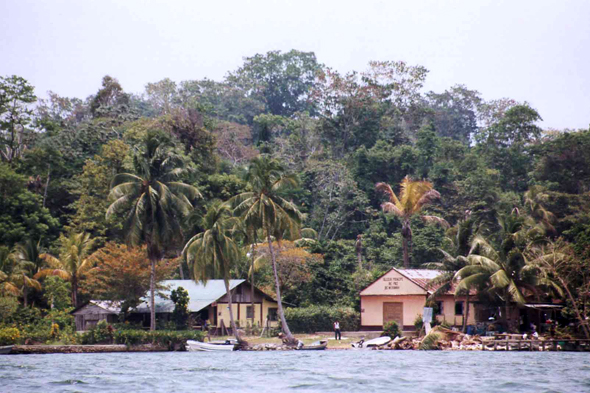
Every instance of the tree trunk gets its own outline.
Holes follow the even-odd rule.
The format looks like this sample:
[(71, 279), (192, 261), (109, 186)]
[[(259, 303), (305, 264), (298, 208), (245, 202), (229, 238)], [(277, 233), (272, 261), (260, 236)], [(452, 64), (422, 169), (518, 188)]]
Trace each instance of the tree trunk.
[(404, 266), (405, 270), (410, 268), (411, 259), (412, 235), (409, 222), (404, 221), (402, 225), (402, 238)]
[(155, 299), (155, 291), (156, 271), (155, 266), (156, 268), (156, 261), (154, 258), (150, 258), (151, 271), (150, 274), (150, 330), (152, 331), (156, 330), (156, 320)]
[(76, 275), (72, 275), (72, 304), (75, 309), (78, 306), (77, 301), (78, 282)]
[(281, 296), (280, 291), (280, 287), (274, 251), (270, 234), (271, 233), (270, 228), (267, 228), (267, 239), (271, 256), (272, 263), (274, 276), (275, 280), (275, 285), (278, 307), (278, 314), (280, 318), (283, 332), (286, 336), (287, 342), (292, 345), (296, 345), (296, 340), (290, 331), (285, 318), (283, 309)]
[(23, 295), (24, 307), (27, 307), (28, 305), (28, 293), (27, 289), (26, 280), (25, 274), (23, 274)]
[(462, 332), (465, 333), (466, 333), (467, 324), (469, 315), (469, 296), (470, 296), (469, 292), (468, 292), (466, 297), (463, 322)]
[(362, 235), (357, 235), (356, 249), (358, 264), (358, 269), (360, 272), (363, 268), (362, 263)]
[(46, 205), (46, 201), (48, 188), (50, 180), (51, 168), (51, 164), (49, 164), (48, 172), (45, 187), (43, 199), (43, 207), (47, 206)]
[(182, 280), (186, 279), (184, 277), (183, 264), (182, 259), (179, 264), (179, 269), (180, 279)]
[(509, 294), (506, 294), (505, 309), (505, 319), (508, 333), (509, 332), (513, 332), (512, 326), (511, 319), (509, 315), (510, 305), (510, 299), (508, 295)]
[[(250, 285), (251, 283), (251, 298), (252, 318), (252, 329), (254, 329), (255, 318), (254, 297), (254, 247), (254, 243), (251, 248), (251, 280)], [(261, 308), (261, 316), (262, 314), (262, 306)]]
[(563, 279), (559, 278), (559, 280), (566, 291), (567, 294), (569, 298), (576, 313), (576, 315), (579, 321), (585, 335), (587, 339), (590, 339), (590, 334), (586, 325), (587, 321), (583, 318), (576, 303), (574, 298), (567, 285)]
[(237, 341), (240, 342), (242, 341), (238, 334), (237, 328), (236, 325), (234, 318), (232, 306), (233, 302), (232, 301), (232, 294), (230, 288), (229, 280), (228, 279), (224, 279), (225, 286), (228, 299), (228, 303), (230, 319), (230, 325), (232, 329), (232, 331)]
[(405, 237), (402, 238), (403, 252), (403, 265), (405, 269), (409, 269), (410, 263), (409, 259), (408, 246), (408, 239)]

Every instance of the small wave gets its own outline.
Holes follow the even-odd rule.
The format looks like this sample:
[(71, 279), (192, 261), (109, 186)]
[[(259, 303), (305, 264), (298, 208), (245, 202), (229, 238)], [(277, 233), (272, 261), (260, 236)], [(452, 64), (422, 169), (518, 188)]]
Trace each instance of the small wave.
[(84, 384), (88, 384), (88, 383), (81, 380), (69, 379), (68, 380), (58, 381), (54, 381), (50, 382), (51, 384), (62, 385), (71, 385)]

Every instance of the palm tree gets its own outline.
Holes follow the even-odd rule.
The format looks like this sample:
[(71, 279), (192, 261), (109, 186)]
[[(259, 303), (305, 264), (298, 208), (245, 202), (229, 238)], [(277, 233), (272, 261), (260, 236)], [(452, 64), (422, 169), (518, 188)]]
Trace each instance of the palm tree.
[(71, 283), (71, 291), (72, 306), (78, 307), (78, 288), (80, 277), (86, 272), (92, 268), (93, 264), (89, 257), (95, 242), (88, 233), (81, 232), (81, 233), (73, 233), (66, 237), (62, 235), (60, 238), (61, 247), (60, 245), (59, 259), (49, 254), (42, 254), (38, 257), (42, 259), (50, 266), (36, 273), (34, 277), (38, 279), (48, 276), (57, 276)]
[(530, 269), (526, 269), (526, 262), (523, 253), (528, 246), (537, 242), (543, 229), (534, 223), (529, 217), (524, 217), (513, 213), (506, 216), (499, 216), (500, 231), (499, 236), (500, 247), (496, 247), (490, 240), (479, 234), (474, 237), (471, 243), (471, 248), (468, 258), (469, 264), (458, 271), (455, 276), (460, 281), (456, 288), (456, 292), (468, 290), (473, 287), (485, 285), (489, 293), (502, 299), (505, 305), (505, 321), (509, 330), (514, 330), (513, 321), (509, 315), (511, 301), (521, 304), (525, 302), (524, 290), (539, 297), (538, 276)]
[(41, 257), (41, 242), (40, 240), (36, 242), (31, 239), (27, 239), (24, 243), (20, 243), (15, 246), (13, 253), (14, 256), (21, 266), (25, 268), (23, 272), (23, 294), (25, 307), (27, 304), (28, 292), (28, 288), (32, 287), (36, 289), (40, 288), (40, 284), (37, 281), (26, 276), (34, 277), (41, 269), (45, 262)]
[(15, 276), (14, 273), (15, 264), (14, 255), (11, 253), (9, 248), (1, 245), (0, 250), (0, 295), (5, 296), (7, 295), (18, 296), (22, 293), (19, 287), (14, 281)]
[[(468, 218), (459, 222), (447, 232), (447, 237), (450, 241), (452, 250), (451, 252), (439, 249), (443, 256), (442, 260), (438, 262), (427, 263), (423, 265), (426, 268), (439, 270), (442, 273), (434, 279), (430, 281), (429, 285), (433, 288), (436, 288), (428, 298), (429, 301), (433, 301), (440, 296), (449, 292), (458, 281), (456, 276), (457, 272), (469, 264), (468, 255), (470, 247), (470, 243), (477, 230), (473, 218)], [(466, 294), (462, 331), (465, 332), (467, 327), (467, 321), (469, 317), (469, 306), (470, 288), (462, 293)], [(461, 293), (456, 292), (456, 295), (461, 295)]]
[[(302, 216), (296, 206), (280, 196), (281, 191), (294, 187), (298, 184), (295, 176), (286, 174), (283, 165), (267, 156), (255, 157), (251, 162), (246, 179), (251, 187), (252, 191), (243, 193), (233, 197), (230, 201), (234, 209), (234, 213), (241, 218), (246, 226), (264, 230), (270, 250), (274, 276), (279, 315), (283, 332), (286, 336), (287, 342), (295, 345), (296, 341), (287, 324), (284, 314), (281, 296), (279, 279), (277, 269), (275, 252), (272, 243), (272, 236), (279, 231), (293, 233), (300, 224)], [(288, 232), (287, 228), (292, 228)]]
[[(541, 247), (531, 247), (526, 254), (528, 268), (536, 270), (540, 278), (540, 283), (553, 292), (557, 293), (561, 297), (567, 297), (577, 317), (581, 327), (587, 339), (590, 339), (590, 332), (588, 326), (588, 322), (585, 311), (585, 306), (580, 310), (579, 303), (584, 304), (584, 297), (587, 297), (589, 285), (587, 277), (588, 273), (587, 264), (583, 263), (576, 257), (575, 252), (571, 246), (560, 239), (556, 242), (551, 242)], [(576, 281), (584, 283), (578, 295), (570, 288), (571, 284)]]
[(231, 327), (236, 339), (241, 342), (235, 322), (232, 307), (232, 294), (230, 288), (231, 271), (236, 265), (240, 258), (240, 253), (237, 245), (231, 237), (236, 218), (232, 216), (229, 206), (217, 202), (210, 206), (203, 220), (204, 231), (191, 238), (184, 247), (182, 255), (192, 269), (194, 280), (206, 283), (208, 279), (220, 277), (224, 280), (228, 301)]
[(127, 242), (131, 247), (145, 242), (151, 266), (150, 283), (150, 330), (156, 330), (155, 310), (155, 295), (156, 265), (168, 248), (182, 240), (182, 231), (179, 223), (181, 217), (186, 217), (193, 207), (192, 201), (201, 195), (195, 187), (177, 180), (187, 172), (182, 157), (172, 151), (172, 145), (169, 138), (164, 133), (149, 132), (144, 141), (145, 147), (133, 157), (136, 174), (128, 173), (117, 174), (112, 181), (109, 198), (112, 202), (106, 213), (107, 218), (118, 213), (125, 214), (124, 228)]
[(546, 190), (541, 186), (532, 186), (524, 194), (524, 200), (525, 206), (531, 216), (539, 220), (548, 232), (555, 233), (556, 231), (555, 227), (552, 225), (555, 220), (555, 215), (546, 208), (545, 203), (549, 200), (549, 195), (545, 192)]
[[(412, 232), (410, 222), (413, 216), (419, 214), (423, 207), (433, 203), (433, 201), (440, 198), (439, 192), (433, 189), (432, 183), (425, 181), (414, 181), (407, 175), (402, 181), (400, 185), (400, 197), (398, 198), (390, 186), (385, 183), (376, 183), (376, 189), (385, 193), (390, 200), (383, 203), (382, 206), (383, 211), (387, 213), (392, 213), (399, 217), (402, 222), (403, 254), (404, 264), (404, 268), (410, 268), (410, 263), (412, 244)], [(446, 228), (450, 227), (446, 220), (437, 216), (427, 215), (420, 215), (421, 219), (426, 223), (436, 223)]]

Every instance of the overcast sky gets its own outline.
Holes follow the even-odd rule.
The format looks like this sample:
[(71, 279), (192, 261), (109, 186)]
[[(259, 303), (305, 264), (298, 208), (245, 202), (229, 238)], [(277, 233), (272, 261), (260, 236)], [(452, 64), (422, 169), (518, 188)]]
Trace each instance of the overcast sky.
[(243, 57), (278, 49), (284, 51), (292, 49), (315, 52), (320, 62), (341, 71), (364, 70), (369, 60), (401, 60), (430, 69), (425, 89), (440, 92), (457, 83), (482, 92), (484, 99), (507, 97), (529, 102), (545, 118), (541, 126), (559, 128), (588, 128), (590, 121), (590, 0), (483, 1), (403, 0), (372, 1), (244, 0), (230, 1), (176, 0), (158, 1), (136, 0), (64, 1), (0, 0), (0, 75), (20, 75), (31, 82), (40, 96), (50, 89), (61, 95), (84, 98), (98, 90), (102, 77), (107, 74), (118, 78), (126, 91), (140, 93), (146, 84), (168, 77), (175, 81), (208, 78), (220, 81), (227, 72), (241, 66)]

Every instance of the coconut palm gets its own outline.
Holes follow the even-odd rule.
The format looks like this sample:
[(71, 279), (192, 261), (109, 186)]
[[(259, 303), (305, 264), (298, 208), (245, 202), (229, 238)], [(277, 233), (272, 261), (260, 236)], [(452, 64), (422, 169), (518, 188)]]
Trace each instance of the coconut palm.
[(184, 247), (182, 254), (192, 271), (194, 280), (206, 283), (208, 279), (220, 277), (224, 280), (228, 301), (231, 328), (237, 340), (241, 341), (237, 331), (232, 308), (232, 294), (230, 288), (231, 271), (236, 265), (240, 258), (239, 248), (232, 238), (232, 231), (235, 224), (236, 218), (232, 216), (229, 206), (217, 202), (210, 206), (203, 220), (204, 231), (191, 238)]
[(22, 293), (19, 287), (14, 281), (15, 275), (13, 274), (15, 266), (15, 262), (14, 255), (11, 253), (9, 248), (1, 245), (0, 250), (0, 294), (3, 296), (10, 295), (14, 296), (18, 296)]
[(458, 271), (455, 276), (459, 281), (456, 292), (469, 290), (471, 288), (485, 285), (488, 292), (504, 301), (505, 307), (505, 321), (509, 330), (514, 330), (513, 321), (510, 317), (510, 302), (521, 304), (525, 302), (525, 291), (532, 295), (539, 296), (538, 277), (533, 270), (526, 268), (526, 262), (523, 253), (527, 247), (538, 242), (543, 228), (537, 225), (529, 218), (513, 214), (498, 217), (500, 231), (498, 235), (499, 246), (497, 246), (489, 239), (479, 234), (475, 236), (471, 242), (471, 248), (468, 258), (469, 264)]
[(545, 205), (549, 198), (549, 195), (545, 192), (546, 190), (541, 186), (532, 186), (524, 194), (524, 200), (525, 206), (531, 216), (539, 220), (541, 223), (549, 233), (556, 233), (555, 226), (551, 225), (555, 222), (555, 215), (546, 208)]
[[(527, 268), (537, 271), (541, 284), (560, 297), (565, 298), (569, 300), (584, 333), (587, 339), (590, 339), (590, 331), (588, 327), (588, 320), (586, 316), (585, 307), (580, 308), (579, 304), (585, 304), (584, 297), (587, 298), (590, 286), (587, 277), (588, 273), (587, 264), (582, 262), (577, 258), (572, 246), (559, 239), (558, 241), (549, 243), (540, 247), (531, 247), (525, 254), (527, 261)], [(579, 282), (583, 283), (577, 295), (571, 288), (572, 282)]]
[(23, 270), (23, 277), (22, 279), (23, 285), (22, 289), (25, 307), (27, 305), (28, 297), (28, 288), (40, 289), (40, 285), (37, 281), (31, 278), (41, 270), (45, 262), (41, 257), (41, 241), (35, 241), (31, 239), (27, 239), (25, 242), (17, 244), (13, 250), (13, 254)]
[(94, 246), (95, 240), (90, 238), (90, 234), (82, 232), (80, 233), (72, 233), (68, 236), (61, 236), (59, 240), (61, 244), (58, 258), (49, 254), (42, 254), (38, 257), (47, 262), (49, 267), (40, 270), (34, 277), (38, 279), (49, 276), (56, 276), (71, 282), (71, 296), (73, 307), (78, 307), (78, 287), (81, 276), (93, 267), (93, 263), (89, 257)]
[(272, 242), (272, 236), (279, 231), (282, 233), (287, 232), (293, 233), (300, 224), (302, 215), (294, 204), (280, 196), (281, 191), (296, 186), (298, 182), (295, 176), (286, 174), (283, 165), (267, 156), (255, 157), (251, 162), (246, 179), (250, 185), (252, 191), (243, 193), (233, 197), (230, 201), (234, 209), (234, 213), (241, 218), (246, 226), (264, 230), (269, 248), (273, 269), (278, 307), (278, 314), (280, 318), (282, 329), (288, 342), (295, 344), (296, 342), (287, 324), (284, 314), (274, 248)]
[(173, 152), (170, 140), (165, 134), (150, 132), (144, 140), (144, 148), (135, 154), (134, 163), (136, 174), (124, 173), (116, 175), (112, 182), (108, 200), (112, 201), (106, 213), (107, 218), (117, 213), (125, 215), (124, 226), (127, 242), (131, 247), (145, 242), (151, 266), (150, 285), (150, 329), (154, 331), (156, 326), (155, 313), (155, 293), (156, 265), (167, 249), (182, 240), (182, 231), (179, 223), (181, 217), (186, 217), (192, 209), (194, 199), (201, 196), (197, 188), (177, 180), (187, 171), (181, 156)]
[[(433, 189), (432, 183), (425, 181), (414, 181), (407, 175), (402, 181), (400, 185), (400, 197), (398, 198), (390, 186), (385, 183), (376, 183), (376, 189), (386, 194), (389, 200), (382, 204), (383, 211), (387, 213), (392, 213), (399, 217), (402, 223), (403, 252), (404, 266), (406, 269), (410, 267), (410, 263), (412, 244), (412, 231), (410, 223), (412, 217), (419, 214), (423, 208), (441, 197), (439, 192)], [(450, 227), (446, 220), (437, 216), (427, 215), (420, 215), (421, 219), (426, 223), (436, 223), (446, 228)]]
[[(451, 243), (451, 253), (439, 248), (439, 250), (444, 257), (438, 262), (425, 263), (423, 266), (429, 269), (435, 269), (442, 273), (428, 283), (434, 290), (428, 298), (429, 301), (433, 301), (440, 296), (449, 292), (454, 287), (457, 282), (456, 273), (469, 264), (468, 256), (470, 248), (470, 243), (478, 229), (473, 218), (468, 218), (459, 222), (447, 232), (447, 238)], [(469, 306), (470, 288), (460, 293), (456, 293), (456, 295), (466, 294), (466, 299), (463, 318), (463, 324), (462, 329), (465, 333), (467, 326), (467, 321), (469, 317)]]

